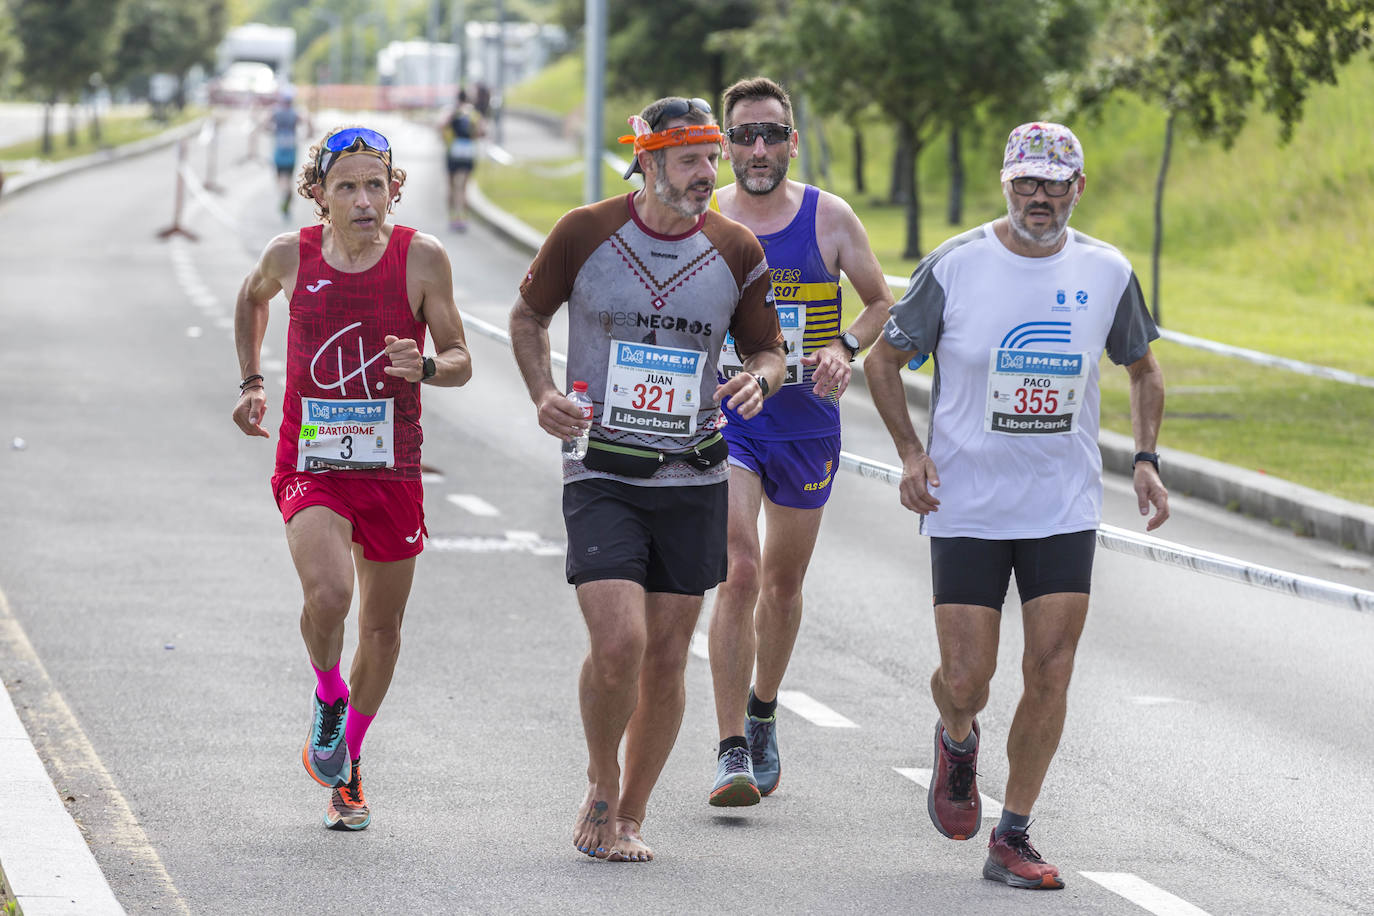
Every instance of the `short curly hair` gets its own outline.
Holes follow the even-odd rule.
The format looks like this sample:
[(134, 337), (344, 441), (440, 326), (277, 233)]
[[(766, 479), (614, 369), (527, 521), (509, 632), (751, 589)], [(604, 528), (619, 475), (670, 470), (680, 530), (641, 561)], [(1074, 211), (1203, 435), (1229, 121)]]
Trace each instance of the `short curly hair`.
[[(322, 184), (318, 168), (320, 153), (327, 139), (339, 131), (351, 127), (364, 126), (353, 124), (337, 126), (325, 132), (319, 140), (311, 145), (305, 161), (298, 177), (296, 190), (299, 195), (315, 204), (317, 217), (323, 222), (329, 222), (329, 215), (327, 207), (316, 200), (311, 190), (315, 184)], [(391, 168), (392, 177), (399, 185), (396, 195), (388, 203), (388, 214), (400, 202), (403, 188), (407, 175), (405, 170), (396, 166), (393, 161)]]

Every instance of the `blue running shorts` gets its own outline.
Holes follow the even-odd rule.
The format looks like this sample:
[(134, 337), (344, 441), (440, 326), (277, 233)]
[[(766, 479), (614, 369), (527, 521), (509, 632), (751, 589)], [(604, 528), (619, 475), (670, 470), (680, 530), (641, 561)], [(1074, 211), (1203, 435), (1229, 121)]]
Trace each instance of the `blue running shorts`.
[(722, 432), (730, 447), (729, 462), (757, 474), (761, 479), (766, 497), (776, 505), (801, 509), (818, 509), (824, 506), (831, 492), (833, 479), (838, 471), (842, 438), (838, 435), (782, 441), (776, 441), (754, 438), (734, 423), (725, 426)]

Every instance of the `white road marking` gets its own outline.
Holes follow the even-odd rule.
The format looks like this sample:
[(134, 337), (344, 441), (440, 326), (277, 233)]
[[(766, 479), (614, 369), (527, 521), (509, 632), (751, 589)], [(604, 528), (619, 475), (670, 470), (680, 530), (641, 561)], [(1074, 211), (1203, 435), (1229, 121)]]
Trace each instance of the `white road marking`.
[(1130, 873), (1079, 872), (1079, 874), (1157, 916), (1209, 916), (1206, 911)]
[(546, 541), (540, 538), (528, 539), (512, 539), (508, 537), (458, 537), (454, 538), (432, 537), (427, 542), (427, 547), (433, 550), (449, 552), (488, 553), (503, 553), (522, 552), (542, 556), (562, 556), (565, 552), (565, 546), (561, 543)]
[(191, 326), (186, 329), (186, 336), (189, 338), (197, 338), (201, 337), (203, 333), (202, 328), (195, 326)]
[(449, 494), (445, 497), (449, 502), (473, 515), (484, 517), (495, 517), (500, 515), (499, 510), (478, 496), (470, 494)]
[(709, 640), (707, 634), (698, 631), (694, 631), (691, 641), (690, 648), (691, 653), (705, 661), (709, 661)]
[[(914, 768), (892, 767), (897, 773), (925, 788), (929, 788), (932, 772), (930, 768)], [(1000, 802), (980, 792), (983, 819), (994, 818), (1000, 819), (1002, 812), (1002, 807)]]
[(777, 698), (778, 703), (818, 726), (840, 728), (859, 728), (857, 724), (801, 691), (779, 690)]
[(1155, 706), (1184, 703), (1188, 701), (1167, 697), (1154, 696), (1144, 695), (1127, 697), (1130, 701), (1139, 705), (1148, 706)]

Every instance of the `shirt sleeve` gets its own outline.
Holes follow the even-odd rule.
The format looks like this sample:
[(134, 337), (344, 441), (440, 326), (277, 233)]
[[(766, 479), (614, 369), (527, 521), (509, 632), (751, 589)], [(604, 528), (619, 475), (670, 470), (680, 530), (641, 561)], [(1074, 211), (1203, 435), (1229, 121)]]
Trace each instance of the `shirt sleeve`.
[(935, 268), (942, 250), (930, 254), (917, 265), (906, 291), (890, 310), (889, 318), (884, 326), (883, 335), (888, 342), (900, 351), (914, 351), (924, 355), (932, 353), (938, 343), (946, 298), (946, 292), (935, 276)]
[(1148, 351), (1150, 342), (1159, 338), (1159, 331), (1148, 310), (1136, 274), (1132, 271), (1118, 303), (1114, 319), (1106, 340), (1106, 353), (1116, 365), (1129, 365), (1144, 357)]
[(732, 318), (730, 329), (735, 341), (737, 351), (742, 359), (761, 351), (783, 346), (783, 340), (777, 315), (770, 272), (761, 247), (755, 239), (754, 245), (757, 250), (757, 265), (746, 274), (742, 287), (740, 300)]

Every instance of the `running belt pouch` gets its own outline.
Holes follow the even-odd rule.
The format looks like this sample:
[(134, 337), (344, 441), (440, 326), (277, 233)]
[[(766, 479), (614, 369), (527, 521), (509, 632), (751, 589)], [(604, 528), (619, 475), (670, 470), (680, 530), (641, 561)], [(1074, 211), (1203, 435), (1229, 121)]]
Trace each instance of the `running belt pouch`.
[(678, 459), (700, 470), (708, 470), (727, 458), (729, 451), (728, 443), (720, 432), (716, 434), (688, 452), (673, 453), (671, 457)]
[(638, 478), (647, 478), (652, 476), (663, 463), (663, 456), (656, 451), (612, 444), (593, 439), (588, 442), (588, 450), (582, 461), (586, 468), (590, 470), (622, 476)]

